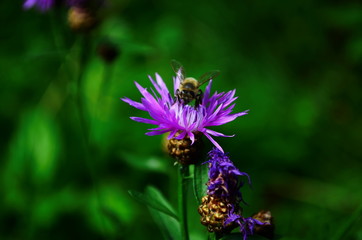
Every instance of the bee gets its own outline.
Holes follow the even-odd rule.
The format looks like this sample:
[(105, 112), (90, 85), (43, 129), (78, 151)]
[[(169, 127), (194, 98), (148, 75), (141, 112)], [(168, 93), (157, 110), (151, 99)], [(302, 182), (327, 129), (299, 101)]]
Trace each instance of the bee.
[(218, 76), (220, 72), (217, 70), (211, 71), (204, 74), (199, 78), (199, 81), (192, 77), (185, 78), (185, 74), (183, 66), (176, 60), (172, 60), (171, 65), (173, 69), (177, 76), (180, 80), (180, 87), (176, 90), (175, 97), (179, 103), (187, 104), (195, 100), (195, 109), (202, 103), (203, 93), (199, 87), (205, 83)]

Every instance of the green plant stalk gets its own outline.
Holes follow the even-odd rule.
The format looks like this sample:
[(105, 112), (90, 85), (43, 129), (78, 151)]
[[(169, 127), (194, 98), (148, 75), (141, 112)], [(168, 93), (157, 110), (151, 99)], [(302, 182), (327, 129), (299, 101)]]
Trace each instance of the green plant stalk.
[(214, 236), (214, 240), (218, 240), (222, 238), (223, 236), (224, 235), (220, 233), (216, 233), (215, 231)]
[[(86, 66), (89, 59), (89, 54), (91, 47), (91, 37), (89, 34), (81, 35), (80, 43), (79, 62), (79, 66), (78, 73), (76, 81), (77, 86), (76, 91), (76, 105), (80, 123), (80, 129), (83, 140), (85, 147), (85, 158), (84, 156), (86, 166), (88, 167), (97, 198), (98, 199), (99, 209), (103, 209), (102, 199), (98, 184), (95, 178), (95, 172), (93, 171), (92, 160), (92, 156), (94, 155), (92, 146), (90, 140), (90, 125), (87, 121), (87, 114), (82, 95), (82, 85)], [(101, 212), (102, 219), (103, 233), (105, 233), (106, 229), (105, 220)]]
[(187, 185), (188, 180), (187, 179), (189, 175), (189, 166), (185, 166), (181, 165), (179, 169), (178, 180), (178, 186), (179, 184), (178, 192), (178, 196), (179, 214), (182, 238), (184, 240), (189, 240), (188, 226), (187, 221)]

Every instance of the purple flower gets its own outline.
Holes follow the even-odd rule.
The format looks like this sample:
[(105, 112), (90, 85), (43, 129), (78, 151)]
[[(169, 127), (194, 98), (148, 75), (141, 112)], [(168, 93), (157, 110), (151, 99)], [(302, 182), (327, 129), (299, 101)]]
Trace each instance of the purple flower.
[(48, 10), (54, 6), (55, 2), (55, 0), (26, 0), (23, 5), (24, 8), (27, 9), (34, 7), (35, 7), (39, 10), (43, 12)]
[(231, 213), (224, 223), (225, 226), (229, 224), (235, 223), (240, 227), (240, 231), (243, 236), (243, 240), (246, 240), (249, 235), (253, 235), (254, 233), (255, 224), (256, 225), (262, 225), (266, 224), (262, 222), (251, 217), (245, 218), (238, 214)]
[[(242, 211), (241, 207), (239, 205), (242, 200), (240, 189), (243, 184), (240, 180), (240, 176), (246, 176), (250, 185), (250, 179), (247, 173), (239, 171), (234, 165), (227, 155), (216, 148), (215, 148), (208, 153), (209, 157), (209, 161), (207, 161), (209, 169), (208, 175), (209, 179), (208, 183), (207, 196), (203, 198), (203, 202), (199, 208), (199, 212), (202, 218), (201, 222), (208, 227), (209, 230), (227, 233), (237, 226), (240, 226), (240, 231), (243, 236), (243, 239), (246, 240), (248, 236), (253, 234), (254, 232), (255, 225), (264, 225), (265, 223), (251, 217), (245, 218), (241, 215)], [(213, 218), (214, 215), (218, 215), (218, 219), (215, 224), (215, 220), (208, 220)], [(223, 209), (219, 210), (220, 206), (224, 206)], [(219, 228), (215, 228), (216, 225)]]
[(208, 187), (208, 195), (212, 195), (221, 198), (227, 198), (229, 201), (238, 203), (243, 200), (241, 195), (240, 190), (244, 183), (240, 181), (239, 176), (246, 176), (248, 179), (248, 183), (251, 184), (250, 178), (247, 173), (239, 171), (234, 165), (230, 159), (228, 155), (222, 152), (219, 149), (215, 148), (208, 153), (209, 157), (209, 161), (206, 162), (209, 163), (209, 170), (208, 174), (209, 178)]
[(172, 95), (170, 93), (162, 78), (156, 72), (156, 81), (149, 77), (156, 91), (156, 93), (152, 88), (151, 93), (136, 82), (135, 83), (142, 95), (141, 102), (137, 102), (127, 98), (122, 98), (123, 101), (140, 110), (147, 111), (152, 119), (136, 117), (130, 117), (134, 121), (156, 125), (158, 127), (150, 129), (146, 134), (150, 136), (154, 135), (158, 135), (169, 132), (168, 139), (175, 138), (180, 140), (188, 136), (193, 143), (195, 140), (195, 133), (200, 132), (206, 136), (220, 151), (223, 151), (220, 145), (214, 140), (212, 136), (221, 137), (233, 137), (212, 130), (207, 127), (218, 126), (232, 121), (238, 117), (247, 114), (247, 111), (231, 114), (235, 104), (232, 103), (238, 98), (234, 96), (235, 90), (219, 93), (210, 94), (212, 82), (211, 80), (207, 86), (202, 101), (198, 108), (188, 105), (182, 104), (175, 100), (174, 95), (180, 84), (179, 77), (174, 78), (174, 91)]
[(90, 0), (65, 0), (61, 1), (55, 0), (26, 0), (23, 5), (24, 8), (27, 9), (34, 7), (43, 12), (47, 11), (52, 8), (58, 3), (65, 4), (68, 6), (75, 6), (77, 7), (85, 5)]

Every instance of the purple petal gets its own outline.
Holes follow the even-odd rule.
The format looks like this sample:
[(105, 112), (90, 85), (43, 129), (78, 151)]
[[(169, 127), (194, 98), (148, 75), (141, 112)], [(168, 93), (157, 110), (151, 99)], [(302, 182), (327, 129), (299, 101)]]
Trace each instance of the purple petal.
[(204, 132), (204, 134), (214, 145), (215, 146), (223, 153), (224, 153), (223, 149), (222, 148), (207, 132)]
[(160, 135), (166, 133), (170, 131), (169, 129), (165, 129), (165, 130), (156, 131), (146, 132), (145, 134), (148, 136)]
[(121, 100), (138, 109), (143, 111), (147, 111), (147, 110), (144, 106), (144, 105), (138, 102), (137, 102), (125, 97), (126, 98), (121, 98)]
[(32, 7), (36, 4), (37, 0), (28, 0), (24, 2), (23, 7), (26, 9), (28, 9)]
[(234, 135), (226, 135), (209, 129), (205, 129), (207, 130), (205, 131), (211, 135), (218, 137), (234, 137)]
[(157, 125), (159, 124), (159, 122), (155, 120), (149, 119), (138, 117), (130, 117), (130, 119), (131, 119), (138, 122)]

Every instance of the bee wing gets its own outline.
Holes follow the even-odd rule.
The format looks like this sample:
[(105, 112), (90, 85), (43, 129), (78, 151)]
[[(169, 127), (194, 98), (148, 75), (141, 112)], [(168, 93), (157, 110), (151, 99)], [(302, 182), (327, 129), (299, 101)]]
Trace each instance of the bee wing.
[(206, 82), (211, 80), (212, 79), (213, 79), (219, 75), (220, 73), (220, 71), (218, 70), (213, 70), (215, 71), (211, 71), (204, 74), (199, 78), (199, 86), (200, 86)]
[(171, 61), (171, 65), (174, 71), (180, 79), (182, 81), (184, 80), (185, 74), (184, 69), (182, 65), (182, 64), (177, 61), (173, 59)]

